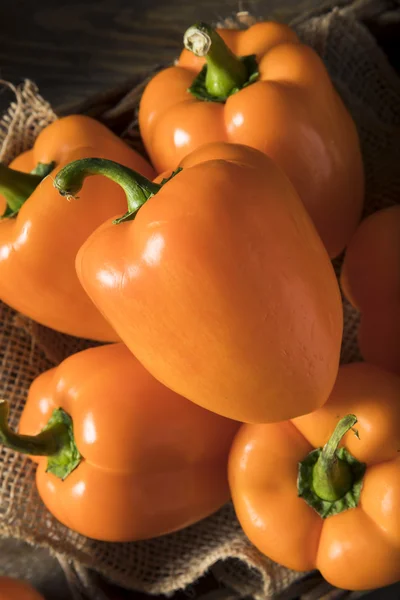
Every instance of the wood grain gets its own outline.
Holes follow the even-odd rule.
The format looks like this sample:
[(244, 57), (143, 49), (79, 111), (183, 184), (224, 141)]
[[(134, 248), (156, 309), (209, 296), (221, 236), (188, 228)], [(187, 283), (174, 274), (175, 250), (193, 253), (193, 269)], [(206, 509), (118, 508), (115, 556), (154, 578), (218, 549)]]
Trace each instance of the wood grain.
[(186, 28), (198, 20), (217, 21), (245, 8), (255, 14), (284, 20), (291, 14), (302, 10), (303, 6), (310, 5), (310, 0), (290, 0), (283, 3), (290, 8), (283, 9), (281, 0), (189, 0), (70, 0), (62, 2), (47, 0), (36, 2), (29, 0), (16, 0), (9, 2), (2, 0), (0, 4), (0, 76), (15, 83), (24, 78), (30, 78), (38, 84), (42, 93), (53, 105), (58, 106), (80, 100), (103, 89), (116, 85), (140, 71), (160, 63), (168, 63), (176, 57), (182, 46), (182, 37)]
[[(321, 6), (324, 0), (63, 0), (16, 0), (12, 2), (0, 0), (0, 77), (16, 83), (27, 77), (37, 83), (42, 94), (56, 107), (72, 104), (101, 91), (118, 85), (139, 72), (157, 65), (171, 62), (181, 52), (183, 31), (196, 20), (217, 21), (227, 17), (241, 10), (248, 10), (258, 16), (285, 21), (307, 9)], [(399, 26), (391, 21), (379, 20), (374, 15), (371, 30), (396, 67), (400, 69)], [(0, 111), (7, 106), (8, 96), (0, 95)], [(393, 0), (393, 5), (398, 5), (398, 0)]]

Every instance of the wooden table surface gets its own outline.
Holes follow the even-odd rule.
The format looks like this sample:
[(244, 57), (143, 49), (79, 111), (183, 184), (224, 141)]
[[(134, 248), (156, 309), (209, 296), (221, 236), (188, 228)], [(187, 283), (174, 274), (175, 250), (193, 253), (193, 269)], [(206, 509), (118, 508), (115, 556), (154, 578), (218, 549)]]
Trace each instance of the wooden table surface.
[[(228, 16), (242, 9), (247, 9), (258, 15), (285, 18), (289, 10), (282, 10), (282, 0), (251, 0), (244, 2), (237, 0), (150, 0), (71, 0), (59, 2), (52, 0), (16, 0), (12, 2), (0, 1), (0, 74), (2, 78), (16, 83), (23, 78), (30, 78), (39, 85), (41, 93), (56, 107), (80, 100), (107, 87), (116, 85), (143, 69), (173, 60), (180, 50), (185, 29), (198, 20), (215, 21)], [(286, 0), (285, 4), (293, 5), (297, 11), (310, 4), (310, 0)]]
[[(16, 0), (9, 2), (2, 0), (0, 4), (0, 78), (16, 83), (27, 77), (37, 83), (43, 96), (56, 108), (76, 102), (96, 93), (119, 84), (139, 72), (161, 63), (168, 63), (176, 57), (182, 47), (182, 37), (186, 28), (198, 20), (215, 21), (225, 18), (241, 10), (247, 10), (258, 16), (286, 21), (291, 17), (313, 7), (323, 5), (323, 0), (62, 0)], [(396, 62), (396, 66), (400, 66), (400, 51), (398, 41), (398, 29), (393, 30), (390, 23), (383, 25), (379, 32), (381, 43)], [(7, 100), (0, 97), (0, 110), (5, 108)]]

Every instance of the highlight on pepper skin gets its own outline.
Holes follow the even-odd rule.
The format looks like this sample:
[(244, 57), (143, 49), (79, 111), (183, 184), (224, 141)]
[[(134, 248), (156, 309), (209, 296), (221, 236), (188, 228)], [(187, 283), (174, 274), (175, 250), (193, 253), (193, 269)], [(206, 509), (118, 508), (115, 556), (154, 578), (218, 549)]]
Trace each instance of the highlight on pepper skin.
[(399, 519), (400, 487), (400, 377), (368, 363), (356, 363), (341, 366), (335, 386), (327, 403), (317, 411), (290, 421), (261, 425), (243, 425), (234, 440), (229, 459), (229, 479), (234, 507), (241, 526), (252, 543), (264, 554), (281, 565), (299, 571), (318, 569), (326, 581), (339, 588), (349, 590), (368, 590), (392, 584), (400, 580), (400, 536)]
[(345, 248), (360, 221), (364, 199), (364, 171), (357, 130), (352, 118), (334, 87), (322, 60), (312, 48), (301, 43), (295, 32), (286, 25), (272, 22), (259, 22), (245, 30), (213, 29), (205, 23), (196, 23), (184, 33), (185, 46), (176, 64), (157, 73), (146, 86), (139, 107), (139, 127), (147, 151), (158, 172), (171, 171), (189, 154), (207, 143), (226, 142), (250, 146), (268, 155), (286, 173), (306, 208), (331, 258), (338, 256)]
[(272, 422), (304, 414), (321, 406), (327, 399), (337, 375), (343, 324), (343, 311), (338, 283), (329, 257), (295, 190), (283, 172), (264, 154), (247, 146), (216, 142), (200, 148), (184, 159), (177, 170), (152, 182), (117, 163), (100, 159), (83, 159), (70, 164), (57, 174), (54, 184), (61, 191), (84, 189), (87, 177), (96, 173), (119, 183), (126, 192), (128, 211), (112, 223), (106, 222), (88, 238), (77, 254), (76, 271), (85, 291), (122, 340), (150, 373), (163, 384), (195, 403), (228, 418), (246, 422)]
[(38, 463), (36, 481), (39, 494), (51, 514), (65, 526), (92, 539), (119, 542), (153, 538), (184, 528), (212, 514), (230, 499), (227, 475), (227, 462), (230, 444), (240, 424), (202, 409), (165, 387), (150, 375), (123, 344), (112, 344), (88, 349), (71, 356), (56, 367), (41, 374), (31, 385), (17, 435), (7, 428), (7, 403), (0, 403), (0, 432), (2, 443), (18, 452), (27, 454)]
[(118, 341), (118, 336), (86, 295), (80, 284), (75, 272), (75, 257), (80, 247), (92, 231), (124, 208), (125, 197), (119, 186), (110, 181), (90, 181), (79, 199), (70, 197), (61, 199), (53, 186), (53, 180), (60, 168), (72, 160), (96, 154), (116, 160), (149, 177), (153, 177), (155, 173), (149, 163), (101, 123), (89, 117), (81, 115), (71, 115), (55, 121), (42, 130), (35, 142), (33, 149), (19, 155), (8, 167), (0, 163), (0, 200), (5, 210), (0, 212), (4, 216), (0, 221), (0, 300), (24, 315), (41, 324), (66, 334), (101, 341)]

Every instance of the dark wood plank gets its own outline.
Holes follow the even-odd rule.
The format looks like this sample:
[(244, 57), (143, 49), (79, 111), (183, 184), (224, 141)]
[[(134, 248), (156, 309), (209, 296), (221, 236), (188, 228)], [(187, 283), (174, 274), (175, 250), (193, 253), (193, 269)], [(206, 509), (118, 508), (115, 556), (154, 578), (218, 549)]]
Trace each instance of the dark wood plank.
[[(50, 0), (16, 0), (9, 2), (2, 0), (0, 4), (0, 77), (16, 83), (27, 77), (37, 83), (43, 95), (56, 107), (67, 105), (119, 84), (145, 69), (151, 69), (154, 65), (169, 63), (178, 55), (182, 47), (182, 37), (186, 28), (197, 20), (216, 21), (229, 16), (240, 10), (248, 10), (258, 16), (286, 21), (291, 17), (313, 7), (323, 4), (323, 0), (67, 0), (61, 2)], [(398, 45), (398, 24), (375, 20), (368, 24), (385, 51), (390, 54), (395, 65), (400, 68), (400, 53)], [(0, 110), (7, 106), (7, 99), (0, 95)]]
[[(170, 62), (179, 54), (185, 29), (198, 20), (217, 21), (245, 8), (259, 15), (273, 17), (284, 21), (289, 9), (283, 9), (281, 0), (249, 0), (245, 2), (238, 0), (166, 0), (69, 0), (65, 2), (21, 0), (11, 2), (0, 2), (0, 76), (15, 83), (24, 78), (30, 78), (38, 84), (43, 95), (57, 106), (80, 100), (105, 88), (116, 85), (145, 68), (150, 68), (156, 64)], [(295, 6), (288, 13), (300, 11), (304, 7), (316, 2), (312, 0), (290, 0), (283, 4)]]

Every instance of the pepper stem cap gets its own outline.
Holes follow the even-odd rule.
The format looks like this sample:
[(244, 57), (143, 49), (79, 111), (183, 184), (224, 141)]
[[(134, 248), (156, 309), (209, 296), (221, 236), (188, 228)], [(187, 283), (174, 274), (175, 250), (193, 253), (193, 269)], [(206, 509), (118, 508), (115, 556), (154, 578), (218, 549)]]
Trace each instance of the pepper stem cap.
[[(343, 447), (339, 448), (339, 444), (346, 433), (358, 422), (355, 415), (349, 414), (342, 418), (337, 425), (329, 440), (324, 447), (313, 451), (299, 464), (298, 479), (298, 494), (323, 518), (336, 514), (357, 506), (359, 502), (366, 465), (355, 458)], [(359, 437), (356, 430), (355, 435)]]
[(73, 425), (71, 417), (61, 408), (55, 409), (44, 429), (38, 434), (33, 436), (17, 434), (8, 426), (9, 404), (4, 400), (0, 400), (0, 444), (5, 446), (19, 453), (34, 456), (44, 456), (48, 457), (47, 471), (64, 480), (80, 464), (82, 457), (76, 445), (73, 433)]
[(179, 168), (159, 184), (152, 182), (142, 175), (135, 171), (125, 166), (111, 160), (100, 158), (85, 158), (71, 162), (59, 171), (54, 181), (54, 186), (60, 194), (68, 199), (73, 198), (77, 198), (76, 194), (82, 189), (84, 181), (88, 176), (100, 175), (104, 176), (121, 186), (125, 193), (127, 201), (128, 210), (124, 215), (113, 222), (116, 224), (135, 219), (139, 209), (167, 183), (183, 169)]
[(184, 35), (183, 41), (186, 49), (199, 57), (205, 57), (206, 61), (205, 69), (198, 76), (189, 90), (194, 95), (202, 100), (225, 101), (229, 96), (255, 80), (258, 76), (258, 66), (253, 55), (246, 57), (238, 57), (232, 52), (219, 34), (208, 24), (201, 22), (188, 28)]
[(54, 167), (56, 163), (39, 163), (31, 173), (27, 173), (15, 170), (0, 163), (0, 193), (6, 199), (7, 207), (1, 218), (11, 218), (17, 215), (22, 206), (41, 182), (51, 171)]

